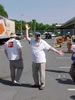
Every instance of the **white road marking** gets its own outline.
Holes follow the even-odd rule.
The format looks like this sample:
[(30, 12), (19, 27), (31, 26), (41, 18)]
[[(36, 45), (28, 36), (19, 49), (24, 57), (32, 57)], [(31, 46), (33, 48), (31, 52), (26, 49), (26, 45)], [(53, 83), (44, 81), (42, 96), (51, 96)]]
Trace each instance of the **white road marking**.
[(72, 68), (69, 66), (62, 66), (58, 68), (64, 69), (62, 68), (67, 69)]
[(56, 57), (56, 59), (71, 59), (71, 57)]
[(58, 75), (58, 78), (61, 78), (61, 75)]
[(75, 88), (69, 88), (66, 90), (71, 91), (75, 91)]
[(59, 73), (58, 78), (64, 78), (65, 80), (66, 76), (64, 74), (60, 74)]

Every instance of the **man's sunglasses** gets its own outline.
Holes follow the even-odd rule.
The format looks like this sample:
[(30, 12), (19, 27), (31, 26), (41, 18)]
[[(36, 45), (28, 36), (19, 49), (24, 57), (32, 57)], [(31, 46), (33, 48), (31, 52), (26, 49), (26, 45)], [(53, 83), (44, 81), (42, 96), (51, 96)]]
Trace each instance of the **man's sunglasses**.
[(36, 37), (40, 37), (40, 34), (39, 34), (37, 35), (36, 36)]

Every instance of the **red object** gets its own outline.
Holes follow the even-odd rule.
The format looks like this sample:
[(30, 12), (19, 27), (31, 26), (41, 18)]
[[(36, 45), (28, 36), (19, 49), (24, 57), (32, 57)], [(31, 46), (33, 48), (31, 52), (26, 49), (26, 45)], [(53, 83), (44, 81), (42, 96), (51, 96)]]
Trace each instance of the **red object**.
[(13, 47), (13, 42), (8, 42), (8, 47), (11, 48)]

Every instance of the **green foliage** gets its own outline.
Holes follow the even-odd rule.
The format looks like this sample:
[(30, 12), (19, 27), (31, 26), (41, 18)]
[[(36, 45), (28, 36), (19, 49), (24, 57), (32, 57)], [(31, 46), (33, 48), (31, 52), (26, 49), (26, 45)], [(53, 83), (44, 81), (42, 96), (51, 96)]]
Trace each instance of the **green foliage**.
[[(22, 25), (22, 31), (25, 35), (25, 24), (28, 24), (30, 28), (29, 33), (33, 33), (33, 35), (35, 31), (41, 32), (42, 35), (45, 31), (50, 31), (54, 32), (54, 30), (55, 24), (50, 25), (46, 24), (46, 25), (42, 23), (38, 23), (34, 18), (32, 21), (28, 22), (26, 22), (22, 20), (18, 21), (19, 20), (14, 20), (15, 22), (15, 26), (16, 32), (21, 32), (21, 25)], [(22, 24), (21, 24), (21, 23), (22, 23)]]
[(8, 15), (3, 6), (0, 4), (0, 16), (4, 16), (4, 17), (8, 18)]

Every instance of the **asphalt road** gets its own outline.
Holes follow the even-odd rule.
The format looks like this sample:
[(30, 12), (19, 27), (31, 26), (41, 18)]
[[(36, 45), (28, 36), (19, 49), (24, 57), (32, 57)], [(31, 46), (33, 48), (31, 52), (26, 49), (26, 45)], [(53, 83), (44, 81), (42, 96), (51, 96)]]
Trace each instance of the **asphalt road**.
[[(20, 86), (13, 86), (11, 83), (10, 76), (9, 63), (4, 53), (4, 49), (2, 45), (0, 48), (0, 100), (75, 100), (75, 85), (74, 81), (73, 83), (69, 74), (69, 70), (72, 62), (71, 59), (71, 53), (69, 53), (67, 52), (66, 43), (62, 45), (62, 47), (57, 49), (60, 49), (58, 50), (62, 49), (65, 53), (64, 57), (62, 57), (59, 55), (51, 51), (46, 53), (47, 60), (46, 69), (46, 86), (44, 90), (40, 90), (36, 88), (31, 88), (32, 84), (34, 84), (32, 76), (32, 56), (31, 47), (26, 40), (22, 40), (21, 42), (23, 46), (22, 50), (23, 52), (24, 68), (22, 76), (20, 82), (21, 80), (22, 85)], [(46, 41), (53, 46), (53, 41), (54, 41), (53, 39), (49, 40), (51, 39), (47, 40)]]

